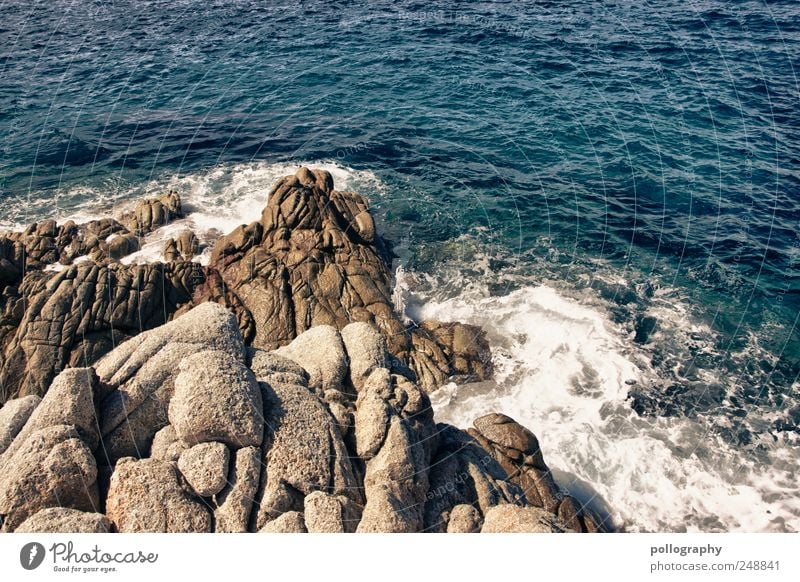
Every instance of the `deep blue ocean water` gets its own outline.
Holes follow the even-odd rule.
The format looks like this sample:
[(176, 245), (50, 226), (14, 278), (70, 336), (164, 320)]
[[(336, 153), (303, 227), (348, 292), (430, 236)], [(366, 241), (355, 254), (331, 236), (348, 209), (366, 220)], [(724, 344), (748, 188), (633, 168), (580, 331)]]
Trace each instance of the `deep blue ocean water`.
[[(170, 184), (186, 188), (187, 201), (214, 217), (213, 203), (259, 216), (251, 189), (296, 163), (327, 164), (370, 199), (384, 231), (398, 245), (398, 302), (410, 314), (455, 315), (487, 325), (498, 346), (499, 385), (437, 398), (442, 414), (454, 422), (497, 407), (531, 424), (564, 470), (564, 487), (587, 481), (628, 529), (800, 529), (798, 496), (800, 331), (800, 4), (790, 1), (373, 2), (358, 7), (348, 2), (0, 2), (0, 223), (7, 228), (48, 217), (113, 212), (135, 197)], [(558, 371), (547, 366), (567, 354)]]

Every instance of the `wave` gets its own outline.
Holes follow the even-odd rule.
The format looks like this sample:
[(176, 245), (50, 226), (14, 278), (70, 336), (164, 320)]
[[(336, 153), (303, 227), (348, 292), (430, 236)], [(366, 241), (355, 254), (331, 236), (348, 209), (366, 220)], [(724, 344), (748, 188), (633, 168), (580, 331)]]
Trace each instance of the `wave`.
[[(442, 300), (413, 297), (405, 272), (399, 271), (398, 283), (415, 319), (458, 320), (483, 326), (489, 335), (496, 372), (495, 382), (476, 385), (446, 385), (432, 395), (438, 420), (466, 428), (476, 417), (496, 410), (512, 416), (540, 436), (541, 447), (561, 487), (586, 499), (585, 484), (590, 483), (600, 505), (609, 508), (615, 523), (630, 531), (800, 531), (800, 488), (794, 476), (798, 449), (784, 448), (772, 450), (765, 465), (711, 432), (703, 417), (640, 417), (632, 408), (628, 392), (636, 385), (659, 382), (644, 352), (631, 342), (629, 332), (611, 321), (603, 310), (566, 296), (548, 285), (526, 286), (499, 297), (474, 291), (481, 286), (472, 281), (473, 293)], [(686, 324), (685, 307), (675, 307), (674, 318)]]

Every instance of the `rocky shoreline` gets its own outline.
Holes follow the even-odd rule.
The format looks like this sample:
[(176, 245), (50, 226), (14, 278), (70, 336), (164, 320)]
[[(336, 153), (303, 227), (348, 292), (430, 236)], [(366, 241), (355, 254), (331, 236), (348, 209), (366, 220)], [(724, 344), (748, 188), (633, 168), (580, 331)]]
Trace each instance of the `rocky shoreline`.
[(261, 219), (217, 239), (206, 266), (194, 260), (202, 245), (190, 230), (166, 242), (163, 263), (123, 264), (119, 259), (138, 251), (141, 237), (183, 215), (177, 192), (142, 201), (126, 215), (79, 224), (48, 220), (0, 237), (0, 531), (7, 532), (596, 532), (606, 529), (599, 518), (557, 488), (534, 435), (505, 415), (489, 413), (465, 431), (435, 421), (428, 394), (446, 382), (482, 381), (492, 375), (490, 347), (481, 329), (456, 322), (404, 322), (391, 299), (391, 246), (378, 235), (364, 197), (335, 190), (330, 173), (303, 168), (279, 181), (269, 193)]

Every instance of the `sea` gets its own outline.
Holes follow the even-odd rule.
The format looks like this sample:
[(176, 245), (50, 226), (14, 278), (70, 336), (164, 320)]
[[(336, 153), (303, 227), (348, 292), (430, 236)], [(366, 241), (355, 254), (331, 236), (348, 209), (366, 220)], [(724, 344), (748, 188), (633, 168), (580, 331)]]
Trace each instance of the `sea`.
[(442, 387), (431, 394), (438, 420), (464, 427), (488, 411), (505, 412), (535, 432), (560, 486), (607, 517), (618, 531), (800, 531), (800, 82), (800, 4), (793, 0), (372, 1), (365, 3), (327, 1), (3, 0), (0, 4), (0, 229), (15, 229), (44, 218), (87, 220), (121, 212), (141, 197), (175, 188), (183, 197), (188, 217), (151, 235), (126, 262), (159, 261), (164, 239), (189, 226), (204, 242), (203, 262), (216, 236), (259, 217), (271, 183), (302, 165), (331, 170), (337, 187), (367, 196), (382, 232), (394, 245), (394, 302), (410, 323), (427, 317), (482, 325), (493, 345), (494, 381)]

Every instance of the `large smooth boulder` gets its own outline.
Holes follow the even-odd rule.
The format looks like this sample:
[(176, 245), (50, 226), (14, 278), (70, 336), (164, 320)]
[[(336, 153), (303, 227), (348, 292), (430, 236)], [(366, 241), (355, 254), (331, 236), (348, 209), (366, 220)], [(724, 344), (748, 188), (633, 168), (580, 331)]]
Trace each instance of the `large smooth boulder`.
[(341, 390), (347, 369), (347, 358), (341, 336), (335, 327), (325, 325), (310, 328), (293, 340), (290, 344), (275, 351), (276, 355), (290, 359), (306, 370), (309, 376), (308, 385), (316, 390), (323, 391), (330, 389)]
[(349, 379), (356, 391), (360, 391), (369, 376), (376, 368), (389, 368), (387, 354), (387, 345), (385, 337), (381, 334), (375, 326), (364, 322), (356, 322), (345, 326), (341, 333), (349, 363)]
[(210, 512), (204, 505), (193, 499), (181, 486), (177, 469), (173, 463), (152, 459), (141, 459), (125, 458), (119, 460), (111, 477), (106, 504), (106, 514), (119, 532), (124, 533), (149, 532), (154, 533), (173, 533), (210, 532), (213, 527)]
[(193, 354), (180, 362), (180, 372), (175, 380), (175, 391), (169, 405), (169, 419), (180, 439), (189, 444), (218, 441), (235, 448), (261, 445), (264, 429), (261, 392), (254, 375), (240, 360), (225, 352), (208, 350)]
[(168, 408), (175, 389), (175, 380), (180, 370), (180, 363), (189, 356), (205, 350), (221, 351), (244, 363), (245, 349), (236, 318), (225, 308), (215, 303), (203, 303), (167, 324), (143, 334), (122, 344), (99, 361), (96, 368), (101, 380), (115, 389), (100, 403), (101, 431), (109, 463), (126, 456), (143, 457), (150, 449), (154, 435), (169, 423)]

